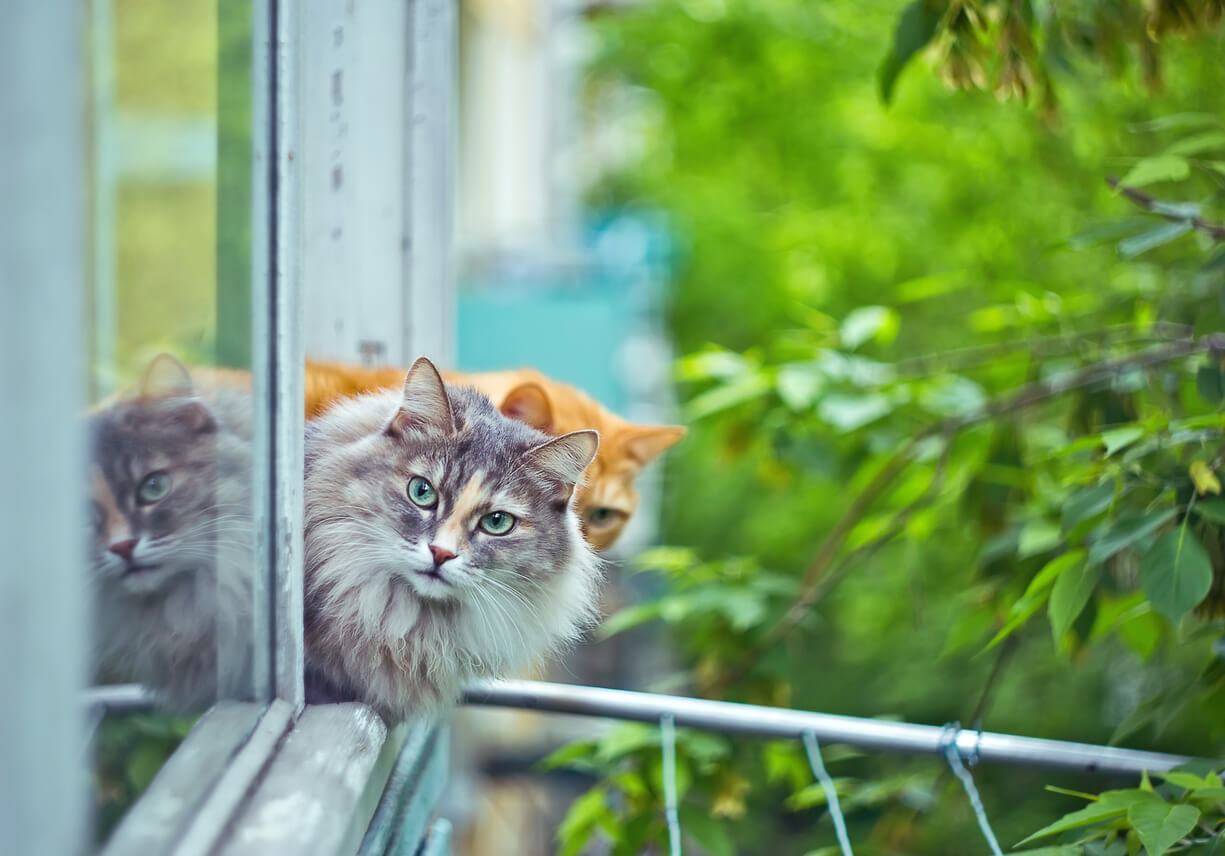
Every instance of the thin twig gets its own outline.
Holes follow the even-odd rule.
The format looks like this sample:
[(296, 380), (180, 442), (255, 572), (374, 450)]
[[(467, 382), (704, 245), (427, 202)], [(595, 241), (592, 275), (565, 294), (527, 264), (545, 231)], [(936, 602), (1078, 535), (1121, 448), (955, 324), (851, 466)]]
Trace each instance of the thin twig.
[(986, 714), (991, 694), (997, 683), (1003, 671), (1004, 665), (1015, 651), (1017, 637), (1013, 635), (1008, 637), (1001, 646), (994, 664), (968, 722), (975, 724), (976, 728)]
[(1193, 328), (1189, 325), (1166, 322), (1157, 322), (1152, 325), (1151, 335), (1135, 336), (1135, 325), (1122, 325), (1078, 333), (1026, 339), (990, 345), (966, 347), (899, 360), (895, 365), (898, 375), (909, 376), (930, 374), (936, 367), (944, 371), (974, 369), (988, 359), (1023, 350), (1027, 356), (1048, 358), (1061, 356), (1074, 351), (1089, 342), (1102, 346), (1130, 346), (1154, 344), (1187, 338), (1193, 334)]
[(1205, 220), (1197, 215), (1191, 217), (1181, 216), (1168, 209), (1169, 203), (1164, 203), (1138, 189), (1122, 185), (1116, 177), (1110, 176), (1105, 179), (1110, 187), (1117, 190), (1138, 206), (1170, 221), (1188, 223), (1194, 228), (1219, 241), (1225, 241), (1225, 225)]

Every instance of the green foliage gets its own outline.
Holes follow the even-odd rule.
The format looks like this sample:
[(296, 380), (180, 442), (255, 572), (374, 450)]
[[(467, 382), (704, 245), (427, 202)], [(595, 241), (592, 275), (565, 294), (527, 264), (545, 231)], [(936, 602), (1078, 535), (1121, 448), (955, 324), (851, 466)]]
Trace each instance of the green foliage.
[(1186, 853), (1205, 854), (1218, 850), (1225, 818), (1219, 802), (1225, 791), (1217, 774), (1195, 774), (1184, 770), (1162, 774), (1165, 784), (1155, 790), (1145, 775), (1140, 788), (1106, 791), (1098, 796), (1086, 795), (1091, 801), (1086, 807), (1069, 813), (1030, 836), (1026, 841), (1062, 834), (1077, 841), (1061, 846), (1070, 854), (1088, 853), (1090, 842), (1098, 842), (1127, 853), (1143, 852), (1149, 856), (1157, 856), (1175, 850)]
[[(641, 157), (592, 188), (592, 204), (666, 209), (685, 250), (671, 290), (671, 328), (683, 355), (675, 371), (691, 433), (668, 462), (667, 549), (644, 557), (637, 571), (653, 575), (658, 596), (609, 618), (606, 634), (654, 621), (668, 629), (681, 663), (668, 685), (729, 699), (937, 723), (983, 717), (987, 728), (1097, 742), (1126, 739), (1199, 756), (1219, 753), (1225, 730), (1225, 670), (1220, 641), (1225, 603), (1225, 434), (1222, 315), (1225, 280), (1225, 91), (1219, 86), (1221, 41), (1204, 4), (1189, 3), (1182, 28), (1197, 38), (1160, 41), (1163, 90), (1155, 93), (1157, 37), (1170, 32), (1169, 4), (834, 3), (722, 2), (657, 4), (600, 20), (590, 97), (633, 91), (647, 116)], [(963, 795), (932, 760), (849, 756), (832, 762), (858, 853), (950, 853), (949, 841), (978, 841)], [(686, 810), (712, 815), (719, 782), (735, 780), (751, 823), (722, 825), (738, 852), (811, 851), (835, 843), (801, 754), (736, 741), (686, 792)], [(1047, 853), (1133, 853), (1183, 840), (1190, 806), (1215, 831), (1221, 809), (1168, 791), (1170, 782), (1132, 806), (1093, 800), (1107, 834), (1082, 847), (1074, 839), (1044, 848)], [(649, 781), (659, 747), (644, 744), (609, 767), (593, 744), (569, 759), (597, 774), (616, 828), (658, 843), (663, 815)], [(981, 770), (983, 795), (1000, 838), (1018, 841), (1076, 804), (1063, 792), (1042, 792), (1045, 773)], [(1006, 96), (1060, 94), (1057, 124), (1019, 106), (946, 90), (937, 79)], [(1063, 777), (1059, 782), (1085, 792), (1103, 785)]]
[(94, 739), (96, 758), (94, 770), (94, 818), (96, 841), (105, 841), (125, 812), (145, 790), (162, 765), (190, 730), (195, 718), (160, 714), (135, 714), (124, 716), (109, 717), (100, 723)]

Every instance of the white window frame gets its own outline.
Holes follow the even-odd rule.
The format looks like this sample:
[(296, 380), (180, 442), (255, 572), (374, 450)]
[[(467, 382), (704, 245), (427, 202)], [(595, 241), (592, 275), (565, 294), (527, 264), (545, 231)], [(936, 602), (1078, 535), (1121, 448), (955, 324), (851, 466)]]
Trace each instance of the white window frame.
[[(252, 351), (256, 403), (255, 460), (267, 464), (256, 483), (256, 702), (220, 701), (201, 718), (103, 848), (106, 854), (440, 854), (447, 852), (450, 826), (432, 818), (447, 768), (447, 729), (428, 722), (390, 727), (360, 704), (304, 706), (302, 605), (303, 357), (363, 359), (362, 342), (383, 341), (381, 360), (401, 363), (426, 352), (444, 366), (454, 363), (452, 235), (458, 0), (325, 0), (253, 0)], [(84, 298), (87, 292), (86, 96), (87, 8), (72, 0), (19, 4), (0, 36), (0, 68), (15, 85), (0, 88), (5, 206), (0, 212), (0, 279), (4, 284), (2, 393), (18, 406), (0, 422), (0, 469), (11, 500), (0, 520), (9, 566), (0, 576), (0, 604), (14, 615), (0, 623), (0, 640), (22, 655), (2, 658), (5, 686), (30, 687), (0, 707), (1, 827), (14, 852), (69, 853), (84, 850), (89, 823), (80, 767), (85, 756), (85, 706), (80, 703), (88, 644), (80, 492), (86, 459), (79, 417), (84, 409)], [(316, 98), (318, 73), (350, 85), (347, 102)], [(339, 199), (331, 178), (339, 161), (348, 180), (368, 194)], [(341, 327), (360, 331), (343, 349), (311, 332)], [(341, 230), (342, 268), (326, 263), (338, 245), (325, 222)], [(389, 221), (374, 200), (401, 208)], [(346, 34), (359, 39), (354, 50), (338, 50)], [(358, 272), (357, 257), (374, 261)], [(361, 323), (384, 324), (367, 334)], [(375, 86), (384, 75), (399, 83)]]

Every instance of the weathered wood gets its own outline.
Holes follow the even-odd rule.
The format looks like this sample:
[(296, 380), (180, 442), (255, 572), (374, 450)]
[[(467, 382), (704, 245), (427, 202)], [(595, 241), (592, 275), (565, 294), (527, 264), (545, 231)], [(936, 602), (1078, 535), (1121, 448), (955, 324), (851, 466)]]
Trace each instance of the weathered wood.
[(85, 274), (85, 152), (83, 42), (85, 5), (77, 0), (43, 0), (37, 3), (6, 4), (0, 35), (0, 289), (0, 409), (0, 480), (6, 497), (0, 517), (0, 540), (4, 545), (0, 577), (0, 682), (5, 694), (0, 711), (0, 847), (11, 854), (77, 853), (86, 835), (85, 794), (80, 768), (84, 721), (75, 697), (83, 681), (86, 651), (85, 456), (81, 433)]
[(455, 160), (458, 90), (458, 0), (411, 0), (411, 108), (408, 181), (406, 189), (408, 206), (405, 341), (414, 354), (427, 354), (443, 367), (454, 366), (456, 341), (453, 227), (455, 187)]
[(177, 750), (168, 758), (141, 798), (128, 812), (103, 849), (102, 856), (134, 856), (169, 852), (172, 843), (178, 839), (227, 766), (245, 742), (263, 706), (249, 703), (223, 702), (215, 706), (200, 718)]
[(449, 726), (441, 725), (434, 729), (422, 747), (422, 755), (416, 766), (417, 774), (408, 781), (403, 788), (402, 807), (394, 825), (394, 833), (386, 852), (387, 856), (416, 856), (419, 850), (438, 801), (445, 787), (448, 766)]
[(232, 819), (237, 813), (276, 753), (282, 740), (292, 724), (293, 708), (289, 703), (278, 699), (268, 705), (240, 746), (231, 756), (223, 771), (204, 800), (194, 812), (173, 850), (176, 856), (205, 856), (212, 853)]
[(450, 844), (452, 828), (450, 822), (444, 818), (438, 818), (431, 827), (427, 838), (420, 851), (420, 856), (450, 856)]
[(312, 357), (375, 365), (407, 365), (416, 354), (405, 351), (402, 320), (405, 300), (406, 178), (409, 119), (408, 70), (409, 3), (398, 0), (313, 0), (302, 24), (302, 143), (304, 288), (306, 353)]
[[(308, 706), (230, 827), (224, 839), (214, 852), (218, 856), (263, 856), (275, 853), (327, 856), (353, 852), (372, 810), (372, 799), (365, 818), (356, 814), (367, 791), (378, 792), (386, 780), (380, 781), (375, 774), (388, 730), (381, 719), (366, 706), (354, 704)], [(384, 777), (392, 765), (384, 764)]]
[(254, 5), (253, 127), (260, 129), (253, 144), (254, 174), (252, 233), (252, 360), (255, 405), (254, 438), (257, 570), (267, 582), (267, 588), (256, 587), (256, 655), (264, 643), (258, 616), (270, 615), (271, 664), (257, 665), (257, 676), (267, 668), (274, 694), (300, 712), (304, 703), (304, 663), (302, 533), (304, 447), (302, 402), (304, 397), (302, 317), (302, 213), (299, 130), (300, 0), (257, 0)]
[(394, 767), (385, 785), (358, 852), (358, 856), (384, 856), (395, 833), (407, 799), (413, 791), (434, 748), (436, 736), (433, 724), (428, 722), (401, 723), (398, 727), (404, 731), (405, 737), (395, 761)]

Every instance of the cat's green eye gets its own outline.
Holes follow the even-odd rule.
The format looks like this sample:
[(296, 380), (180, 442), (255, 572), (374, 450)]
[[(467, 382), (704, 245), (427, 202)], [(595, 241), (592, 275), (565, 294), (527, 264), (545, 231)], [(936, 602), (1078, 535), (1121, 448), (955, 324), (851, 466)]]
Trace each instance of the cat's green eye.
[(164, 471), (156, 471), (147, 475), (141, 482), (137, 490), (137, 499), (139, 504), (146, 505), (154, 504), (164, 498), (169, 492), (171, 485), (170, 475)]
[(407, 494), (410, 500), (419, 507), (428, 508), (435, 506), (439, 500), (435, 489), (428, 481), (421, 477), (416, 476), (409, 480), (407, 488)]
[(513, 515), (500, 511), (495, 511), (483, 516), (479, 523), (480, 530), (492, 535), (505, 535), (513, 529), (517, 521)]

